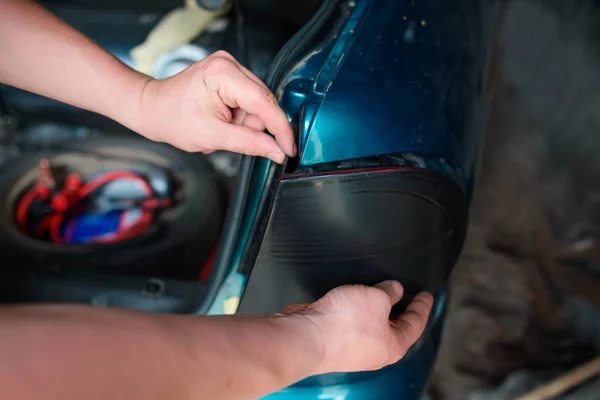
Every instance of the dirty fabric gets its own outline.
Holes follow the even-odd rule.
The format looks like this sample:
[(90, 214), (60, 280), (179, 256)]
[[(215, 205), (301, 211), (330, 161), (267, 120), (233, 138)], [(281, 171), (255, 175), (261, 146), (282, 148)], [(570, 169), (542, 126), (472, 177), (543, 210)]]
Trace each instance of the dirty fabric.
[[(500, 3), (500, 23), (493, 49), (490, 74), (492, 101), (481, 170), (471, 212), (470, 228), (463, 254), (453, 274), (451, 305), (437, 365), (431, 380), (430, 396), (434, 399), (464, 399), (484, 393), (489, 397), (472, 397), (492, 399), (493, 388), (524, 392), (560, 371), (582, 362), (600, 350), (600, 166), (600, 1), (514, 0)], [(540, 371), (541, 375), (527, 375), (532, 370)]]

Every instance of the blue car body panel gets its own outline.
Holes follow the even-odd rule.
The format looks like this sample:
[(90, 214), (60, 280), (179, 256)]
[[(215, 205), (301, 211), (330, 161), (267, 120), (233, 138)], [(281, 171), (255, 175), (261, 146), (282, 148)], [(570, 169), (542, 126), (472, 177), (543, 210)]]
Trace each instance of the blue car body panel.
[(421, 153), (442, 157), (463, 169), (468, 178), (472, 175), (480, 134), (473, 110), (480, 77), (481, 58), (477, 48), (478, 32), (471, 23), (479, 18), (478, 11), (465, 6), (465, 2), (357, 0), (341, 27), (322, 48), (308, 56), (289, 76), (281, 97), (283, 106), (292, 120), (299, 125), (300, 165), (309, 165), (395, 153)]
[[(486, 63), (486, 45), (479, 49), (478, 44), (487, 41), (478, 36), (486, 33), (480, 30), (481, 10), (470, 8), (465, 2), (393, 0), (359, 0), (351, 3), (345, 21), (320, 48), (310, 54), (290, 72), (278, 92), (280, 103), (299, 133), (300, 166), (307, 166), (394, 153), (413, 153), (435, 161), (434, 170), (441, 164), (455, 166), (451, 175), (471, 195), (483, 123), (485, 119), (485, 104), (480, 102), (482, 73)], [(389, 368), (367, 373), (334, 374), (310, 378), (265, 398), (271, 400), (333, 399), (337, 400), (380, 399), (394, 399), (415, 400), (421, 397), (437, 352), (446, 308), (446, 293), (439, 293), (436, 298), (436, 309), (431, 315), (427, 331), (404, 359)], [(256, 169), (256, 176), (265, 176), (267, 169), (263, 166)]]

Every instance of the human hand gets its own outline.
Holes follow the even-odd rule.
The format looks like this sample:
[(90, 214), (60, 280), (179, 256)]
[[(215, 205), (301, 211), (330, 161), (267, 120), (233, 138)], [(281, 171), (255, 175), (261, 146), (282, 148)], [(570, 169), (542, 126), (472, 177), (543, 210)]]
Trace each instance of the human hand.
[[(279, 106), (275, 97), (261, 80), (241, 65), (229, 54), (223, 51), (219, 51), (174, 76), (163, 80), (148, 80), (143, 89), (140, 97), (139, 110), (136, 123), (131, 124), (134, 130), (152, 140), (166, 142), (185, 151), (210, 153), (216, 150), (224, 150), (251, 155), (267, 157), (278, 163), (283, 163), (286, 154), (292, 157), (296, 152), (292, 129), (285, 114)], [(275, 139), (264, 132), (265, 128), (273, 135)]]
[(403, 296), (403, 287), (397, 281), (385, 281), (373, 287), (359, 285), (343, 286), (335, 289), (313, 304), (299, 304), (286, 307), (281, 313), (303, 316), (317, 327), (320, 334), (325, 356), (316, 374), (335, 372), (347, 372), (373, 370), (382, 368), (400, 360), (423, 333), (433, 304), (433, 297), (428, 293), (421, 293), (416, 296), (402, 314), (390, 320), (390, 310)]

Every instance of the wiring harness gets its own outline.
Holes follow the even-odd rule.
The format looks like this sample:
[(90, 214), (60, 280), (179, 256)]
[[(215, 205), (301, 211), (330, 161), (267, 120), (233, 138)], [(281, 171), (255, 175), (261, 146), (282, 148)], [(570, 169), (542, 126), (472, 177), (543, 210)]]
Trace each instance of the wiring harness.
[[(147, 231), (150, 227), (158, 210), (169, 207), (172, 203), (172, 199), (158, 197), (149, 182), (142, 176), (131, 171), (121, 170), (116, 170), (104, 173), (86, 182), (80, 175), (73, 173), (67, 175), (60, 186), (56, 180), (53, 174), (48, 160), (41, 160), (38, 169), (38, 180), (18, 201), (16, 209), (16, 219), (20, 228), (24, 233), (39, 239), (46, 238), (55, 244), (69, 244), (73, 242), (73, 237), (78, 219), (82, 215), (96, 212), (97, 206), (94, 195), (107, 185), (118, 180), (127, 180), (141, 187), (145, 195), (144, 199), (123, 199), (111, 205), (112, 209), (121, 211), (117, 228), (111, 232), (94, 237), (87, 242), (96, 243), (117, 243), (137, 236)], [(134, 223), (126, 223), (127, 210), (140, 209), (141, 213)]]

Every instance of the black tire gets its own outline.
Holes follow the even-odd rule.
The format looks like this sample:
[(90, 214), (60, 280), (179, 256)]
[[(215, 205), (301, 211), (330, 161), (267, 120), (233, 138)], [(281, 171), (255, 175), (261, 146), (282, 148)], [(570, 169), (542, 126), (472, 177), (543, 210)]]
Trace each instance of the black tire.
[[(3, 256), (3, 265), (12, 265), (18, 268), (99, 270), (107, 272), (182, 278), (195, 278), (216, 244), (224, 218), (226, 198), (221, 182), (206, 157), (201, 154), (186, 153), (169, 146), (140, 139), (114, 138), (95, 138), (68, 145), (68, 149), (55, 149), (26, 154), (0, 174), (0, 237), (0, 251)], [(22, 194), (23, 176), (35, 169), (41, 157), (51, 159), (62, 153), (79, 150), (83, 152), (110, 154), (129, 149), (129, 159), (139, 158), (141, 154), (149, 154), (168, 164), (168, 168), (180, 185), (177, 194), (178, 201), (175, 206), (161, 213), (159, 218), (161, 222), (139, 237), (121, 243), (111, 244), (71, 245), (59, 245), (36, 240), (25, 235), (21, 232), (14, 218), (15, 202), (18, 195)]]

